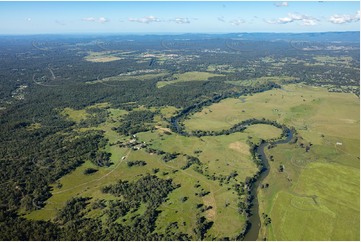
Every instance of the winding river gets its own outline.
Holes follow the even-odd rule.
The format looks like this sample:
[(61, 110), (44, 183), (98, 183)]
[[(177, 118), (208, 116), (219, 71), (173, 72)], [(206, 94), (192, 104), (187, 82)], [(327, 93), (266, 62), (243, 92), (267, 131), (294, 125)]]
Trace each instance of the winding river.
[[(248, 219), (250, 225), (247, 231), (243, 240), (248, 241), (255, 241), (258, 239), (258, 235), (261, 227), (261, 220), (259, 214), (259, 206), (258, 202), (257, 191), (262, 182), (267, 176), (269, 173), (270, 166), (266, 155), (264, 151), (265, 147), (266, 147), (270, 144), (274, 145), (285, 144), (290, 142), (294, 135), (292, 130), (288, 128), (285, 137), (277, 141), (271, 143), (267, 142), (262, 143), (257, 149), (256, 152), (260, 157), (262, 162), (263, 168), (259, 175), (258, 179), (252, 184), (251, 190), (251, 194), (253, 198), (251, 210), (251, 215)], [(180, 116), (175, 117), (171, 118), (170, 122), (174, 129), (174, 131), (181, 135), (189, 135), (187, 132), (183, 131), (178, 122), (181, 116), (185, 116), (189, 113), (187, 111)]]
[(257, 180), (252, 186), (251, 194), (253, 198), (253, 205), (251, 209), (251, 216), (249, 217), (250, 227), (245, 236), (244, 241), (256, 241), (258, 238), (259, 231), (261, 227), (261, 220), (259, 214), (259, 206), (257, 194), (257, 191), (263, 180), (268, 176), (270, 168), (269, 162), (264, 150), (269, 144), (276, 145), (289, 143), (293, 137), (293, 132), (289, 129), (285, 139), (282, 139), (271, 143), (265, 142), (260, 145), (257, 150), (257, 154), (259, 154), (264, 167)]

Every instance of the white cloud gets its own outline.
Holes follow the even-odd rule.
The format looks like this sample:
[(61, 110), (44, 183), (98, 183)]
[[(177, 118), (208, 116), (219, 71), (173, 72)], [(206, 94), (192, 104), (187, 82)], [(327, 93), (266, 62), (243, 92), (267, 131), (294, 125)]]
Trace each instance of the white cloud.
[(190, 19), (188, 18), (182, 18), (178, 17), (178, 18), (171, 19), (168, 21), (173, 22), (174, 22), (178, 24), (188, 24), (190, 23)]
[(27, 21), (30, 22), (33, 20), (31, 18), (27, 18)]
[(360, 11), (357, 11), (356, 14), (352, 15), (339, 15), (337, 14), (333, 15), (329, 18), (329, 22), (333, 23), (334, 24), (343, 24), (347, 23), (356, 22), (360, 21)]
[(311, 19), (303, 19), (302, 23), (303, 21), (302, 25), (308, 26), (312, 26), (317, 25), (318, 21), (319, 20)]
[(309, 18), (305, 15), (303, 15), (296, 13), (289, 13), (288, 16), (295, 21), (300, 20), (307, 19)]
[(288, 13), (288, 16), (286, 17), (281, 17), (277, 19), (269, 20), (263, 20), (267, 23), (272, 24), (286, 24), (294, 22), (301, 22), (302, 25), (311, 26), (316, 25), (319, 21), (319, 20), (313, 17), (297, 13)]
[(139, 18), (129, 18), (128, 21), (133, 22), (144, 23), (148, 24), (154, 22), (160, 22), (162, 21), (158, 18), (153, 16), (145, 16), (147, 17)]
[(287, 17), (283, 17), (285, 18), (279, 18), (276, 22), (276, 23), (283, 24), (290, 23), (294, 21), (294, 19)]
[(83, 18), (82, 20), (88, 22), (92, 22), (105, 23), (109, 21), (109, 20), (104, 17), (94, 18), (96, 17), (85, 17), (87, 18)]
[(242, 19), (234, 19), (229, 21), (232, 25), (236, 25), (237, 26), (245, 23), (246, 21)]
[(98, 20), (98, 22), (103, 23), (110, 21), (109, 20), (103, 17), (100, 17)]
[(277, 7), (288, 7), (288, 2), (277, 2), (279, 3), (275, 3), (273, 4)]
[(129, 18), (128, 21), (132, 22), (145, 23), (147, 24), (155, 22), (173, 22), (179, 24), (187, 24), (191, 23), (192, 20), (197, 20), (197, 18), (180, 17), (176, 17), (171, 19), (166, 20), (162, 20), (154, 16), (145, 16), (147, 17), (137, 18)]

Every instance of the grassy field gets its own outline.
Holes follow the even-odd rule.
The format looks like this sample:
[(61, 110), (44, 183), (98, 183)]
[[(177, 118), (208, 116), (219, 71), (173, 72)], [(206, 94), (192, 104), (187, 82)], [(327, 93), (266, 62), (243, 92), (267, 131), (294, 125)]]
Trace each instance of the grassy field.
[[(354, 127), (358, 127), (358, 115), (359, 111), (351, 113), (351, 119), (348, 114), (351, 109), (359, 105), (356, 97), (351, 94), (339, 93), (328, 93), (324, 88), (311, 87), (300, 85), (289, 85), (281, 89), (277, 89), (261, 93), (251, 96), (245, 96), (238, 99), (233, 98), (225, 99), (218, 103), (205, 108), (201, 111), (196, 113), (184, 122), (188, 131), (197, 129), (204, 130), (206, 126), (208, 130), (219, 130), (228, 128), (241, 121), (252, 118), (265, 118), (277, 121), (294, 127), (298, 130), (310, 129), (322, 126), (322, 129), (328, 129), (332, 128), (338, 130), (337, 126), (350, 125)], [(337, 118), (330, 120), (326, 115), (336, 115)], [(340, 104), (347, 108), (337, 109)], [(312, 118), (309, 121), (305, 118)]]
[(333, 57), (331, 56), (316, 56), (312, 58), (321, 63), (333, 64), (334, 66), (341, 65), (350, 65), (351, 60), (352, 62), (352, 57), (348, 56)]
[[(275, 148), (270, 150), (269, 154), (273, 156), (275, 161), (271, 163), (271, 172), (264, 182), (270, 184), (269, 188), (260, 190), (259, 197), (261, 211), (269, 215), (272, 220), (271, 225), (261, 231), (262, 237), (266, 236), (269, 240), (358, 240), (359, 235), (359, 183), (360, 177), (359, 168), (351, 167), (347, 164), (342, 164), (342, 159), (350, 159), (356, 166), (358, 158), (345, 155), (331, 147), (313, 146), (306, 155), (305, 149), (289, 145)], [(286, 168), (284, 172), (277, 171), (280, 164)]]
[(259, 138), (266, 140), (278, 137), (280, 137), (282, 133), (281, 129), (275, 127), (270, 125), (262, 124), (257, 124), (249, 127), (245, 130), (245, 134), (253, 138), (249, 139), (253, 141), (253, 143), (258, 143), (258, 140), (256, 139), (261, 139)]
[[(146, 132), (148, 133), (140, 133), (139, 138), (152, 145), (155, 149), (160, 149), (170, 153), (177, 152), (199, 157), (202, 162), (208, 166), (208, 172), (211, 174), (215, 173), (219, 175), (229, 175), (233, 170), (238, 171), (238, 175), (237, 180), (243, 181), (245, 177), (257, 170), (254, 163), (250, 159), (249, 147), (245, 143), (248, 133), (237, 133), (228, 135), (213, 137), (204, 137), (200, 138), (194, 137), (186, 137), (175, 134), (169, 135), (164, 135), (157, 133)], [(194, 153), (199, 150), (203, 151), (201, 153), (197, 154)], [(185, 164), (179, 163), (179, 168)]]
[[(298, 145), (285, 145), (269, 150), (269, 155), (273, 155), (275, 162), (271, 162), (271, 172), (263, 183), (269, 183), (271, 187), (259, 191), (260, 197), (261, 211), (269, 215), (272, 220), (271, 225), (262, 231), (262, 235), (274, 240), (358, 240), (360, 235), (359, 226), (360, 215), (359, 184), (360, 179), (359, 168), (359, 99), (351, 94), (330, 93), (314, 88), (301, 88), (293, 87), (293, 95), (298, 92), (306, 101), (302, 100), (303, 104), (294, 106), (289, 108), (281, 121), (297, 128), (305, 143), (310, 141), (313, 145), (308, 153)], [(284, 165), (285, 172), (278, 172), (279, 165)]]
[(179, 83), (191, 81), (206, 81), (209, 79), (208, 78), (216, 76), (222, 76), (224, 75), (210, 73), (208, 72), (199, 72), (193, 71), (195, 72), (187, 72), (180, 74), (174, 74), (173, 77), (174, 80), (168, 81), (161, 81), (157, 82), (157, 87), (160, 88), (164, 87), (164, 86), (172, 84), (173, 85), (177, 83)]
[(101, 52), (89, 52), (87, 56), (83, 58), (87, 61), (92, 62), (109, 62), (124, 59), (117, 56), (113, 56), (119, 52), (117, 51), (103, 51)]
[[(259, 238), (266, 238), (272, 240), (358, 240), (360, 235), (360, 199), (359, 147), (360, 143), (359, 99), (352, 94), (338, 93), (331, 93), (321, 88), (299, 85), (287, 85), (282, 89), (273, 90), (251, 96), (246, 96), (239, 99), (227, 99), (212, 105), (193, 115), (190, 119), (185, 121), (187, 130), (207, 128), (213, 130), (225, 129), (240, 121), (251, 118), (265, 118), (277, 121), (296, 128), (301, 138), (297, 144), (289, 145), (281, 145), (267, 151), (269, 156), (273, 156), (275, 161), (271, 162), (271, 172), (263, 182), (270, 184), (269, 188), (259, 190), (260, 213), (266, 213), (273, 221), (268, 227), (263, 226)], [(259, 128), (252, 126), (249, 130), (256, 129), (257, 135), (270, 133), (270, 128)], [(300, 146), (301, 141), (305, 144), (313, 143), (309, 152)], [(284, 166), (285, 172), (277, 171), (280, 165)]]
[(90, 115), (87, 113), (85, 109), (81, 110), (75, 110), (71, 108), (66, 108), (60, 113), (63, 115), (67, 117), (71, 120), (78, 123), (82, 120), (83, 120), (87, 119)]
[(94, 105), (86, 107), (85, 109), (77, 110), (70, 108), (65, 108), (62, 110), (60, 110), (60, 114), (68, 118), (68, 119), (77, 123), (79, 123), (83, 120), (85, 120), (91, 117), (91, 114), (88, 113), (87, 110), (93, 108), (107, 108), (110, 106), (109, 103), (99, 103)]
[[(182, 184), (181, 188), (173, 192), (170, 197), (169, 201), (161, 206), (162, 213), (157, 221), (158, 229), (161, 230), (165, 229), (165, 225), (174, 222), (181, 224), (185, 223), (187, 225), (179, 228), (182, 232), (189, 232), (194, 225), (196, 214), (200, 214), (195, 205), (201, 203), (207, 206), (212, 206), (212, 209), (205, 212), (206, 218), (214, 222), (214, 224), (208, 234), (209, 238), (216, 237), (236, 236), (242, 228), (245, 222), (245, 218), (237, 214), (237, 195), (230, 188), (235, 184), (245, 180), (245, 178), (256, 172), (257, 168), (250, 158), (249, 147), (245, 142), (249, 134), (256, 136), (257, 130), (262, 127), (255, 127), (254, 129), (244, 133), (236, 133), (228, 135), (213, 137), (204, 137), (200, 138), (192, 137), (184, 137), (173, 133), (169, 135), (165, 135), (160, 132), (147, 132), (138, 134), (138, 138), (143, 141), (150, 144), (152, 148), (163, 150), (170, 153), (175, 152), (191, 155), (198, 157), (205, 167), (205, 173), (210, 174), (228, 176), (231, 172), (236, 171), (239, 175), (234, 179), (227, 183), (221, 185), (218, 181), (212, 181), (192, 169), (179, 170), (185, 163), (185, 158), (181, 156), (174, 160), (167, 162), (168, 167), (179, 171), (173, 176), (175, 181)], [(211, 193), (201, 198), (194, 195), (199, 189), (194, 187), (198, 182), (202, 188)], [(273, 137), (270, 131), (266, 136), (273, 138), (280, 134), (280, 130), (276, 129)], [(190, 198), (185, 202), (180, 202), (183, 196)], [(195, 151), (202, 151), (196, 155)]]

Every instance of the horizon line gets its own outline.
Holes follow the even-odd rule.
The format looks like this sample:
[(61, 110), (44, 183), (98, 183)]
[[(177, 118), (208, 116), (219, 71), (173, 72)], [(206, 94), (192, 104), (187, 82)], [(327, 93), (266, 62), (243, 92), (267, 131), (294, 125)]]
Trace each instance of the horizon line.
[(347, 31), (326, 31), (304, 32), (266, 32), (268, 31), (260, 32), (261, 31), (255, 32), (97, 32), (73, 33), (75, 32), (67, 33), (66, 32), (60, 33), (23, 33), (5, 34), (7, 33), (1, 34), (0, 32), (0, 36), (28, 36), (51, 35), (174, 35), (197, 34), (215, 34), (213, 35), (222, 34), (308, 34), (313, 33), (311, 34), (320, 33), (345, 33), (360, 32), (360, 30), (351, 30)]

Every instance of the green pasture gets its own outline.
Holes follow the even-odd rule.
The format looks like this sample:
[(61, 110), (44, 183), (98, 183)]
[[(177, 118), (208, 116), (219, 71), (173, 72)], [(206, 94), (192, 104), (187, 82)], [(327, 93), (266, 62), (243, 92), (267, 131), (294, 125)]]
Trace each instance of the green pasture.
[[(306, 87), (302, 94), (304, 99), (303, 104), (291, 107), (285, 116), (284, 123), (295, 126), (302, 139), (295, 144), (289, 145), (281, 145), (267, 151), (269, 156), (273, 156), (274, 161), (270, 161), (271, 169), (269, 174), (263, 183), (269, 183), (269, 189), (259, 189), (260, 213), (264, 212), (272, 218), (272, 224), (261, 229), (260, 237), (266, 237), (271, 240), (359, 240), (360, 201), (359, 146), (359, 99), (353, 95), (342, 93), (331, 93), (319, 88)], [(300, 146), (300, 142), (306, 144), (313, 144), (308, 152)], [(279, 172), (280, 165), (284, 165), (284, 172)], [(306, 102), (312, 98), (311, 103)]]
[(174, 74), (172, 77), (173, 80), (167, 81), (161, 81), (157, 82), (157, 87), (160, 88), (164, 87), (164, 86), (172, 84), (185, 82), (192, 81), (207, 81), (210, 77), (219, 76), (224, 76), (220, 74), (215, 74), (207, 72), (200, 72), (194, 71), (192, 72), (187, 72), (180, 74)]

